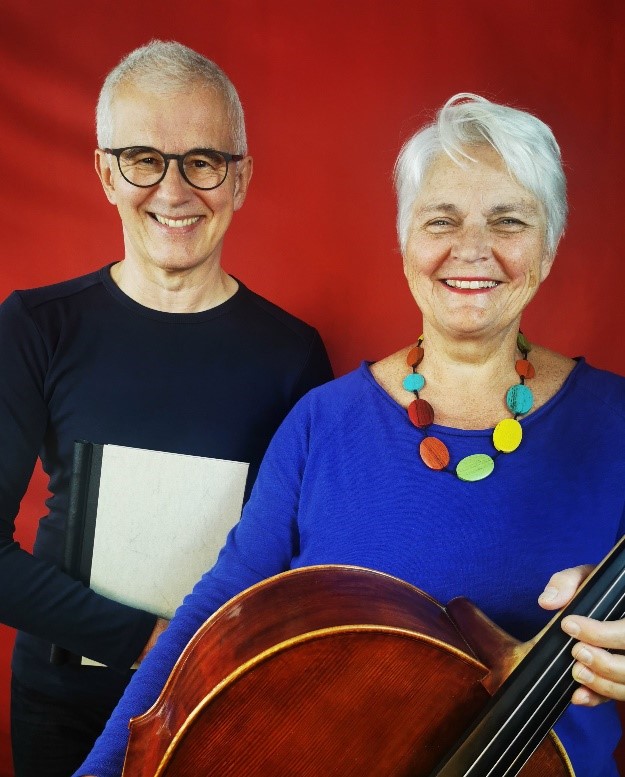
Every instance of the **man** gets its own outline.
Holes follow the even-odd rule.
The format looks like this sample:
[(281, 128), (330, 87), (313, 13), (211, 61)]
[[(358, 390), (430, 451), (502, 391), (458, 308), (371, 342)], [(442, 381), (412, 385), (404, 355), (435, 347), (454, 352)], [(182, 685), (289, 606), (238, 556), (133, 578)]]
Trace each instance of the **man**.
[[(98, 102), (96, 168), (108, 200), (118, 208), (124, 236), (125, 258), (95, 273), (49, 287), (14, 293), (0, 306), (0, 429), (0, 551), (1, 621), (20, 629), (13, 660), (12, 736), (16, 777), (66, 777), (82, 762), (130, 678), (130, 667), (147, 653), (166, 624), (152, 614), (110, 601), (69, 578), (59, 568), (63, 550), (73, 443), (77, 439), (249, 462), (248, 494), (266, 445), (283, 417), (302, 394), (332, 376), (326, 352), (316, 331), (245, 288), (221, 268), (222, 244), (234, 212), (244, 204), (252, 172), (252, 159), (247, 155), (242, 107), (233, 85), (215, 64), (180, 44), (154, 41), (128, 55), (107, 77)], [(13, 541), (14, 519), (38, 454), (50, 479), (49, 515), (41, 522), (32, 557)], [(51, 642), (108, 666), (52, 666), (49, 660)]]

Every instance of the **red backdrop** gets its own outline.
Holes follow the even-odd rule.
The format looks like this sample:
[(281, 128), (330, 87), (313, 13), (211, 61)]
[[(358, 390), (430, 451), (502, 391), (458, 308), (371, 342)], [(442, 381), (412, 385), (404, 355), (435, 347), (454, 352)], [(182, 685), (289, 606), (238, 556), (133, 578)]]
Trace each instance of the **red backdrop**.
[[(371, 0), (190, 0), (123, 3), (3, 0), (0, 33), (0, 298), (17, 288), (41, 285), (86, 272), (122, 256), (122, 241), (116, 213), (106, 202), (93, 170), (93, 110), (102, 78), (124, 53), (154, 37), (180, 40), (219, 62), (238, 86), (246, 111), (255, 172), (246, 206), (236, 217), (225, 246), (225, 266), (256, 290), (319, 327), (339, 375), (365, 358), (377, 359), (416, 338), (420, 320), (404, 284), (395, 238), (391, 170), (401, 142), (455, 91), (472, 91), (534, 111), (554, 128), (566, 161), (570, 188), (571, 220), (554, 269), (523, 323), (529, 337), (569, 355), (585, 354), (594, 365), (625, 373), (622, 301), (625, 273), (622, 255), (621, 185), (625, 178), (625, 106), (625, 10), (620, 0)], [(10, 775), (7, 712), (11, 630), (0, 626), (0, 777)], [(37, 473), (20, 515), (18, 537), (26, 547), (31, 542), (46, 486)]]

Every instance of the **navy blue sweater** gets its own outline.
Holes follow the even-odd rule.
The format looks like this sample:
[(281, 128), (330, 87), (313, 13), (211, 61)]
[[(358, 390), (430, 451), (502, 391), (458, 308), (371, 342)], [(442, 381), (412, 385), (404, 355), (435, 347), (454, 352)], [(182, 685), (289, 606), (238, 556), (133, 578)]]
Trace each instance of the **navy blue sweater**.
[[(130, 676), (129, 670), (152, 630), (155, 616), (111, 601), (74, 582), (58, 569), (62, 558), (73, 441), (78, 439), (249, 462), (248, 493), (270, 438), (289, 409), (306, 391), (331, 378), (331, 367), (317, 331), (240, 285), (233, 297), (211, 310), (190, 314), (171, 314), (144, 308), (121, 292), (111, 279), (108, 268), (54, 286), (13, 293), (0, 307), (0, 591), (0, 620), (20, 630), (13, 659), (13, 671), (22, 683), (50, 695), (80, 702), (112, 701), (118, 697)], [(40, 522), (33, 555), (21, 550), (13, 538), (14, 521), (38, 455), (49, 478), (48, 512)], [(49, 665), (50, 642), (107, 664), (111, 669)]]

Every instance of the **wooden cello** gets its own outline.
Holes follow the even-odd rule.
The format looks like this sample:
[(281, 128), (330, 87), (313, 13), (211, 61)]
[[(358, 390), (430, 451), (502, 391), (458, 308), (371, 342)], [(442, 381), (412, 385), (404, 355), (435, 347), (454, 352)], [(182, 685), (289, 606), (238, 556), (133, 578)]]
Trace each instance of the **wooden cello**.
[(560, 629), (560, 620), (571, 612), (610, 621), (625, 616), (625, 537), (595, 570), (566, 609), (557, 614), (533, 641), (519, 645), (465, 599), (454, 599), (445, 608), (423, 592), (391, 576), (356, 567), (332, 566), (308, 567), (278, 575), (244, 591), (218, 610), (198, 631), (180, 657), (154, 707), (132, 721), (123, 777), (280, 777), (409, 777), (570, 777), (574, 773), (568, 757), (551, 728), (569, 703), (576, 684), (571, 675), (573, 640)]

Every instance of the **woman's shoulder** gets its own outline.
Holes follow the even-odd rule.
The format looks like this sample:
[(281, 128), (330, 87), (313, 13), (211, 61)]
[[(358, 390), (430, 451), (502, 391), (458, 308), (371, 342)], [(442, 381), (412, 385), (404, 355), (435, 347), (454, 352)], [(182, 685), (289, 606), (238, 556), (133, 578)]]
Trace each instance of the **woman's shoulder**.
[(597, 368), (590, 365), (582, 358), (579, 371), (580, 375), (579, 383), (581, 387), (589, 397), (613, 411), (619, 413), (625, 421), (625, 377), (610, 371)]
[(321, 405), (339, 406), (350, 402), (366, 388), (368, 382), (369, 368), (369, 362), (363, 361), (358, 367), (313, 389), (306, 394), (300, 402), (314, 407)]
[(625, 377), (613, 372), (591, 366), (583, 356), (571, 359), (558, 353), (538, 346), (535, 361), (537, 375), (541, 370), (546, 375), (547, 381), (552, 383), (553, 395), (557, 394), (562, 389), (567, 390), (579, 402), (591, 404), (617, 413), (625, 419)]

